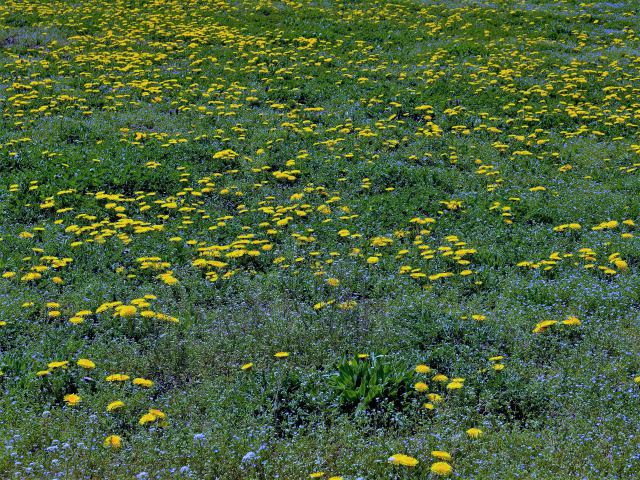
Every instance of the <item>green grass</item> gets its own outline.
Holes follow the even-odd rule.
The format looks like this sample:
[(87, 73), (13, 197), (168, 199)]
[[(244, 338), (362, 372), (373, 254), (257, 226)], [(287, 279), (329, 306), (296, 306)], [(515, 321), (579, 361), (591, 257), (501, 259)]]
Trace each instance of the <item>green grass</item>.
[[(640, 475), (637, 432), (640, 420), (640, 320), (637, 225), (640, 220), (640, 70), (637, 29), (638, 2), (595, 2), (527, 0), (473, 1), (236, 2), (182, 1), (151, 2), (10, 0), (0, 4), (0, 346), (0, 478), (127, 478), (296, 479), (318, 472), (348, 480), (431, 478), (432, 450), (450, 452), (454, 478), (634, 478)], [(387, 459), (399, 452), (419, 459), (416, 467), (392, 466)], [(134, 316), (121, 315), (108, 302), (138, 303)], [(142, 426), (139, 420), (152, 407), (167, 416)], [(108, 435), (122, 437), (121, 449), (102, 446)], [(537, 323), (552, 319), (560, 322), (534, 334)], [(115, 372), (130, 376), (124, 383), (105, 380)], [(82, 357), (97, 365), (85, 371), (75, 364)], [(71, 362), (38, 377), (53, 361)], [(105, 411), (115, 399), (126, 403), (120, 411)], [(63, 400), (71, 392), (82, 398), (74, 407)], [(475, 440), (464, 432), (474, 426), (484, 433)], [(151, 388), (133, 384), (134, 377), (152, 380)], [(462, 389), (448, 389), (454, 378), (464, 378)], [(415, 392), (415, 381), (428, 383), (428, 392)], [(414, 373), (416, 365), (428, 365), (433, 373)], [(430, 392), (443, 397), (428, 410)], [(574, 315), (581, 325), (561, 324)]]

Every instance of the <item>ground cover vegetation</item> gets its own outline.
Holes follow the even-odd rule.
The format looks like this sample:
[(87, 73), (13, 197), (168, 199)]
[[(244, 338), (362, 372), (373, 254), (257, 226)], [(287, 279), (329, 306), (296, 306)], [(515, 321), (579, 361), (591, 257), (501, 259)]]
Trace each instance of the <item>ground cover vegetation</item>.
[(638, 2), (511, 0), (396, 1), (6, 0), (0, 3), (0, 477), (5, 478), (391, 479), (430, 478), (637, 478), (640, 474), (640, 299), (638, 226), (640, 210), (640, 50)]

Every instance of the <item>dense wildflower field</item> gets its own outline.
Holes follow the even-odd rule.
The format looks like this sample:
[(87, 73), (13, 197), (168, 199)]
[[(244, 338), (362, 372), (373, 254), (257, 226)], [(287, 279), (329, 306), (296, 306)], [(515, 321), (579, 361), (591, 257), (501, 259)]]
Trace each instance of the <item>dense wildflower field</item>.
[(519, 0), (474, 1), (180, 0), (3, 0), (0, 9), (0, 479), (419, 479), (444, 477), (472, 479), (630, 479), (640, 477), (640, 46), (639, 1)]

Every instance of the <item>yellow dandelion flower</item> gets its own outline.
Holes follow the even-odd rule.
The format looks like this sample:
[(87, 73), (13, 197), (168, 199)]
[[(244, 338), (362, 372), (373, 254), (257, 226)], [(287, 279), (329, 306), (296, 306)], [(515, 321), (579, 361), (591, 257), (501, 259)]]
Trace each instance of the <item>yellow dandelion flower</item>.
[(148, 379), (138, 377), (133, 379), (132, 383), (135, 385), (147, 388), (153, 386), (154, 382)]
[(69, 361), (53, 361), (55, 362), (51, 362), (47, 365), (49, 369), (54, 370), (52, 369), (61, 368), (67, 368)]
[(79, 395), (75, 394), (66, 394), (63, 398), (64, 402), (68, 405), (70, 406), (74, 406), (81, 402), (81, 398)]
[(161, 419), (166, 419), (166, 414), (163, 412), (157, 409), (150, 408), (148, 412), (156, 417), (156, 418)]
[(92, 369), (96, 367), (95, 363), (94, 362), (90, 360), (85, 358), (82, 358), (77, 361), (77, 365), (82, 368), (88, 369)]
[(435, 450), (436, 451), (431, 451), (431, 455), (435, 458), (446, 461), (451, 461), (452, 457), (449, 453), (445, 451)]
[(125, 406), (124, 402), (119, 400), (117, 400), (108, 404), (107, 409), (106, 407), (107, 412), (112, 412), (121, 408)]
[(431, 465), (430, 470), (433, 474), (440, 476), (447, 476), (451, 474), (452, 472), (452, 468), (450, 464), (445, 462), (436, 462)]
[(571, 316), (561, 322), (561, 323), (565, 325), (572, 326), (580, 326), (582, 322), (576, 317), (575, 316)]
[(431, 393), (427, 395), (427, 397), (430, 401), (434, 403), (438, 403), (443, 401), (443, 397), (440, 395), (435, 393)]
[(149, 423), (155, 422), (157, 418), (156, 416), (150, 413), (146, 413), (138, 420), (139, 425), (145, 425)]
[(545, 331), (549, 327), (558, 323), (556, 320), (545, 320), (538, 323), (533, 330), (533, 333), (540, 333)]
[(117, 449), (121, 448), (121, 446), (122, 440), (120, 436), (116, 435), (110, 435), (105, 438), (105, 439), (103, 443), (104, 447), (109, 448)]
[(400, 465), (404, 466), (413, 467), (419, 463), (417, 459), (413, 457), (403, 454), (395, 454), (389, 458), (388, 462), (395, 465)]
[(116, 314), (122, 318), (126, 318), (135, 316), (137, 312), (137, 308), (135, 306), (131, 305), (121, 305), (123, 306), (119, 306), (116, 310)]
[(421, 374), (427, 374), (431, 372), (432, 370), (429, 366), (422, 364), (419, 365), (415, 367), (415, 372)]
[(428, 386), (426, 383), (422, 382), (418, 382), (414, 385), (414, 389), (418, 392), (424, 392), (428, 390)]
[(475, 439), (480, 438), (483, 434), (482, 430), (481, 430), (477, 428), (469, 428), (466, 432), (469, 437)]

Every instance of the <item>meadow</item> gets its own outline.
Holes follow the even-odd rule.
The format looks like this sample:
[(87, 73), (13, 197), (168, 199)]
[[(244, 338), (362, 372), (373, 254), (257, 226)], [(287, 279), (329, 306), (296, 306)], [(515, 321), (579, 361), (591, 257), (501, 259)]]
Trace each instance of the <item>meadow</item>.
[(640, 477), (640, 48), (640, 1), (518, 0), (358, 0), (335, 2), (327, 0), (2, 0), (0, 10), (0, 478), (13, 479), (429, 479), (632, 479)]

